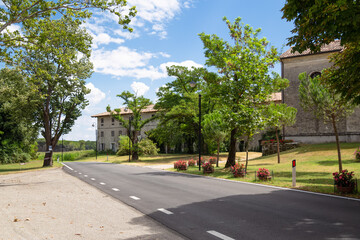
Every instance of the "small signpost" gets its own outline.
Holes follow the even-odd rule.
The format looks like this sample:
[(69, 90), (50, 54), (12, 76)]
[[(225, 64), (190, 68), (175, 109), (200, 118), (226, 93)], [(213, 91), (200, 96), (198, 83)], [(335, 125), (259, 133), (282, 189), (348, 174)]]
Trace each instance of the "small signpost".
[(296, 187), (296, 160), (292, 160), (292, 187)]

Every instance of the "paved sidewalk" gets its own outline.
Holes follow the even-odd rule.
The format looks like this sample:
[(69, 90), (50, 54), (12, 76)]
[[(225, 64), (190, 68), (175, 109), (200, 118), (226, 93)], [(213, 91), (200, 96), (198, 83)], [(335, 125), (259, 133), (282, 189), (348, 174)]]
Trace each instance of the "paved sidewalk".
[(175, 233), (134, 209), (114, 199), (85, 183), (65, 173), (60, 169), (51, 169), (14, 174), (0, 175), (0, 240), (20, 240), (54, 239), (58, 240), (81, 239), (91, 240), (105, 239), (140, 239), (151, 240), (156, 239), (173, 240), (184, 239)]

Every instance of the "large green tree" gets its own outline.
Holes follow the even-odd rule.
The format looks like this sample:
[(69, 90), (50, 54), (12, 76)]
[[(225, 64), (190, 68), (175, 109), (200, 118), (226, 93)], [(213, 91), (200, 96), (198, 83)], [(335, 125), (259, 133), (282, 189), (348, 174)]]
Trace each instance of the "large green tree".
[[(2, 4), (0, 6), (0, 56), (4, 56), (8, 51), (15, 47), (21, 46), (23, 43), (34, 42), (38, 42), (38, 36), (26, 36), (22, 34), (18, 30), (10, 32), (9, 27), (15, 24), (32, 28), (39, 24), (39, 21), (46, 19), (56, 19), (60, 16), (66, 16), (75, 19), (85, 19), (91, 17), (91, 10), (98, 9), (110, 12), (114, 14), (118, 17), (118, 21), (123, 27), (132, 31), (129, 27), (130, 19), (135, 16), (136, 12), (135, 7), (130, 8), (126, 12), (127, 0), (111, 0), (107, 1), (101, 0), (21, 0), (2, 0)], [(41, 37), (46, 37), (45, 32)]]
[(13, 162), (26, 161), (30, 159), (35, 151), (34, 147), (36, 144), (35, 140), (36, 140), (38, 133), (38, 128), (34, 125), (36, 116), (33, 110), (37, 105), (40, 99), (36, 92), (36, 86), (28, 83), (24, 75), (17, 69), (4, 68), (0, 70), (0, 163), (9, 163)]
[(228, 122), (231, 130), (230, 139), (230, 147), (226, 167), (235, 165), (236, 145), (237, 139), (241, 134), (237, 119), (241, 119), (241, 113), (249, 111), (254, 105), (266, 102), (270, 94), (278, 90), (282, 79), (275, 75), (270, 75), (269, 70), (279, 59), (277, 50), (273, 47), (269, 47), (269, 42), (264, 38), (259, 38), (260, 29), (255, 30), (251, 27), (242, 23), (240, 18), (237, 18), (233, 24), (225, 18), (224, 19), (229, 29), (229, 34), (234, 44), (232, 44), (222, 39), (215, 35), (209, 35), (201, 32), (200, 37), (204, 45), (206, 61), (207, 66), (217, 68), (221, 76), (220, 81), (216, 85), (221, 106), (228, 110), (233, 117)]
[(277, 145), (277, 151), (278, 163), (280, 163), (280, 141), (278, 132), (282, 127), (294, 125), (296, 120), (297, 109), (286, 105), (287, 104), (279, 104), (271, 103), (265, 108), (266, 126), (269, 128), (275, 131), (276, 135)]
[(332, 0), (287, 0), (282, 10), (284, 18), (289, 21), (294, 21), (295, 28), (292, 30), (293, 36), (289, 38), (288, 45), (293, 46), (293, 51), (304, 52), (307, 48), (314, 52), (318, 52), (323, 44), (328, 44), (333, 41), (339, 39), (344, 47), (343, 51), (339, 53), (335, 53), (331, 59), (334, 64), (329, 70), (327, 75), (332, 77), (323, 80), (328, 82), (330, 87), (349, 101), (353, 101), (357, 104), (360, 104), (360, 71), (360, 67), (359, 63), (360, 59), (360, 0), (340, 0), (336, 1)]
[[(46, 19), (39, 21), (37, 26), (24, 26), (23, 31), (26, 36), (40, 36), (39, 40), (36, 44), (30, 43), (26, 44), (20, 50), (16, 50), (13, 60), (16, 65), (20, 67), (27, 77), (27, 81), (37, 86), (37, 93), (44, 99), (35, 110), (38, 116), (37, 125), (42, 128), (41, 132), (46, 142), (46, 149), (49, 150), (49, 145), (53, 148), (57, 145), (58, 141), (62, 135), (68, 133), (78, 117), (81, 116), (81, 110), (85, 108), (88, 102), (84, 96), (90, 92), (85, 86), (85, 80), (91, 76), (92, 72), (92, 64), (89, 59), (90, 55), (91, 42), (91, 38), (81, 26), (81, 22), (65, 17), (55, 20), (50, 20)], [(44, 166), (52, 166), (52, 151), (45, 155)], [(46, 35), (46, 38), (40, 37)]]
[(143, 119), (141, 114), (144, 109), (151, 104), (152, 104), (150, 100), (142, 96), (138, 96), (135, 94), (125, 91), (120, 94), (116, 96), (120, 97), (124, 101), (124, 105), (131, 111), (130, 113), (132, 118), (131, 123), (125, 120), (121, 114), (121, 109), (117, 108), (112, 111), (109, 105), (106, 110), (111, 113), (111, 116), (120, 121), (123, 125), (128, 131), (130, 139), (132, 143), (132, 160), (138, 160), (139, 156), (138, 136), (140, 136), (140, 132), (143, 127), (148, 123), (154, 119), (152, 118)]
[[(326, 85), (326, 83), (320, 81), (319, 77), (314, 78), (310, 78), (305, 72), (299, 75), (300, 84), (299, 88), (300, 100), (301, 105), (303, 109), (308, 111), (312, 111), (317, 118), (322, 119), (326, 123), (330, 123), (333, 127), (333, 129), (336, 141), (338, 156), (339, 170), (341, 173), (342, 169), (341, 151), (340, 147), (339, 136), (337, 123), (342, 119), (352, 113), (354, 107), (352, 103), (345, 100), (337, 93)], [(330, 77), (323, 73), (322, 78)]]

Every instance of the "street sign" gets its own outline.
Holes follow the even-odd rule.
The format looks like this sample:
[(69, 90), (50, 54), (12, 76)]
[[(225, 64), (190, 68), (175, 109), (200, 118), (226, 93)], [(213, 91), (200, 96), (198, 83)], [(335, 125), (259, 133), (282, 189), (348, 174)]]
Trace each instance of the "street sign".
[(292, 160), (292, 166), (293, 168), (296, 167), (296, 160)]

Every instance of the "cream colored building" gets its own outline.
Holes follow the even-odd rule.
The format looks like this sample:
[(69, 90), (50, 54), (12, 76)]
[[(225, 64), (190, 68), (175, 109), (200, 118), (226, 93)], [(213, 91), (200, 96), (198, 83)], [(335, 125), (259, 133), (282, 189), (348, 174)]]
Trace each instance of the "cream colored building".
[[(109, 112), (105, 112), (91, 116), (97, 119), (97, 147), (98, 151), (111, 150), (116, 152), (119, 147), (119, 136), (124, 135), (128, 135), (127, 129), (123, 126), (121, 122), (112, 117)], [(142, 120), (148, 119), (155, 115), (155, 113), (158, 111), (154, 109), (154, 105), (150, 105), (145, 108), (141, 113)], [(142, 129), (140, 133), (141, 138), (146, 138), (146, 132), (157, 127), (157, 121), (151, 121), (145, 125)], [(125, 108), (121, 108), (120, 114), (124, 119), (124, 120), (128, 122), (131, 115), (132, 117), (132, 111)]]

